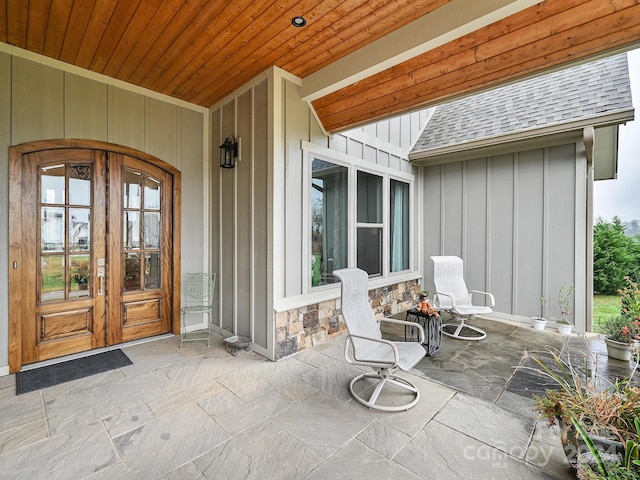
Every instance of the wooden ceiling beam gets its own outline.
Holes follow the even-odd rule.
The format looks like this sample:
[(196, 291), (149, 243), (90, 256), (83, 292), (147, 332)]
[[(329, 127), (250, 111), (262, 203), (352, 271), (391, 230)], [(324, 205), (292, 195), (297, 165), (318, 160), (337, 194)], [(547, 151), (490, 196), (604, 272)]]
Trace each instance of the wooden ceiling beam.
[[(463, 94), (467, 94), (525, 77), (573, 62), (634, 44), (640, 40), (640, 6), (634, 1), (603, 2), (586, 0), (570, 2), (555, 0), (533, 7), (540, 15), (522, 12), (520, 18), (506, 19), (444, 46), (436, 52), (431, 52), (313, 102), (317, 114), (327, 131), (337, 131), (402, 113), (408, 110), (440, 103)], [(509, 25), (511, 21), (520, 27), (522, 18), (528, 18), (528, 26), (512, 30)], [(461, 52), (448, 57), (446, 52)], [(548, 7), (555, 13), (549, 16)], [(571, 19), (576, 20), (571, 29)]]
[[(540, 6), (534, 7), (535, 15), (531, 15), (529, 11), (505, 19), (453, 41), (437, 49), (433, 50), (359, 82), (357, 86), (366, 92), (354, 98), (350, 89), (344, 89), (323, 100), (314, 103), (321, 114), (324, 102), (334, 104), (339, 100), (345, 109), (350, 108), (358, 101), (362, 103), (385, 95), (389, 92), (411, 87), (416, 84), (434, 81), (439, 77), (467, 66), (502, 54), (517, 46), (522, 46), (545, 38), (560, 31), (556, 24), (559, 15), (569, 12), (574, 19), (574, 25), (581, 25), (594, 19), (588, 2), (605, 5), (598, 0), (574, 0), (570, 2), (557, 2), (553, 5), (545, 4), (545, 9)], [(581, 18), (574, 8), (582, 9), (583, 14)], [(609, 8), (606, 13), (612, 13), (616, 8)]]
[(303, 98), (308, 101), (312, 101), (406, 61), (453, 40), (540, 2), (542, 0), (488, 0), (481, 2), (473, 0), (453, 0), (429, 14), (425, 15), (356, 51), (335, 61), (325, 68), (305, 77), (302, 89)]

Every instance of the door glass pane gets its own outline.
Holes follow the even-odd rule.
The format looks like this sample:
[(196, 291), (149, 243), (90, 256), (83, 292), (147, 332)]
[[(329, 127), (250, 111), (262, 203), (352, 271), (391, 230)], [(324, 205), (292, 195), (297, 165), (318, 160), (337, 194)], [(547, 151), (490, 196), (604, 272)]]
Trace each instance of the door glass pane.
[[(125, 267), (124, 290), (154, 289), (160, 288), (162, 243), (161, 232), (161, 194), (161, 182), (145, 174), (124, 168), (122, 173), (125, 205), (123, 212), (124, 223), (123, 246), (123, 254), (125, 258)], [(139, 264), (143, 259), (144, 265)]]
[(160, 288), (160, 252), (145, 252), (145, 289), (155, 289)]
[(90, 286), (90, 255), (69, 255), (69, 264), (70, 292), (69, 294), (70, 298), (75, 298), (89, 296)]
[(139, 290), (140, 288), (140, 253), (124, 253), (123, 256), (124, 284), (124, 291)]
[(382, 228), (357, 228), (357, 267), (367, 272), (369, 276), (382, 275)]
[(160, 248), (160, 212), (144, 212), (144, 248)]
[(348, 169), (320, 159), (313, 159), (312, 164), (311, 206), (312, 212), (311, 264), (312, 286), (316, 286), (338, 282), (332, 274), (333, 270), (347, 267), (347, 256), (348, 252), (347, 237), (347, 205), (348, 201), (347, 182)]
[(43, 167), (41, 170), (41, 203), (54, 204), (65, 204), (65, 169), (64, 165), (56, 165), (54, 166)]
[(145, 185), (144, 192), (144, 209), (160, 209), (160, 182), (157, 180), (147, 176), (145, 176), (144, 181)]
[(69, 172), (69, 204), (76, 205), (89, 206), (91, 197), (91, 164), (71, 164), (68, 166)]
[(89, 249), (90, 243), (90, 209), (86, 208), (69, 208), (69, 251), (85, 251)]
[[(89, 163), (69, 163), (60, 165), (40, 167), (40, 214), (39, 218), (40, 242), (39, 256), (40, 270), (39, 285), (40, 283), (40, 302), (60, 301), (90, 296), (92, 174), (93, 166)], [(61, 255), (50, 255), (58, 251)]]
[(47, 207), (41, 206), (41, 251), (56, 251), (60, 252), (64, 251), (65, 245), (65, 238), (64, 234), (65, 230), (65, 209), (61, 207)]
[(65, 299), (65, 255), (41, 255), (41, 272), (40, 299), (41, 303), (61, 300)]
[(128, 211), (124, 213), (124, 249), (140, 249), (140, 213), (136, 211)]
[(126, 208), (141, 208), (141, 173), (125, 169), (123, 171), (123, 184), (124, 206)]

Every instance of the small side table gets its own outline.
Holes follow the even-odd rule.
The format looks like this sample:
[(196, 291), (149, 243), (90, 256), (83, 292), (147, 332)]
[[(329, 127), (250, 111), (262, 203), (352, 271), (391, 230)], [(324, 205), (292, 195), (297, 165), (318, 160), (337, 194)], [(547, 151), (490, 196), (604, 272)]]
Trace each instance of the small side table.
[[(425, 333), (425, 339), (423, 345), (427, 352), (428, 357), (439, 351), (442, 339), (442, 317), (431, 316), (425, 313), (421, 312), (414, 308), (406, 311), (406, 321), (418, 323), (423, 326)], [(408, 325), (405, 328), (405, 340), (409, 340), (418, 341), (418, 329)]]

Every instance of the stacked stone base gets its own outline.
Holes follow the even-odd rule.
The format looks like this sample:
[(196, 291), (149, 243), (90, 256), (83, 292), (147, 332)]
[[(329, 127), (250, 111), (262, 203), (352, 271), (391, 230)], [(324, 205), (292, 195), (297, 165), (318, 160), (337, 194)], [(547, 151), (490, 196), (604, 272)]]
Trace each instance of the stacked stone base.
[[(321, 302), (294, 309), (276, 314), (276, 359), (280, 359), (319, 344), (323, 344), (329, 339), (346, 332), (346, 328), (338, 307), (340, 299)], [(414, 307), (420, 291), (420, 286), (417, 280), (413, 280), (375, 289), (369, 291), (369, 299), (376, 318), (387, 317)]]

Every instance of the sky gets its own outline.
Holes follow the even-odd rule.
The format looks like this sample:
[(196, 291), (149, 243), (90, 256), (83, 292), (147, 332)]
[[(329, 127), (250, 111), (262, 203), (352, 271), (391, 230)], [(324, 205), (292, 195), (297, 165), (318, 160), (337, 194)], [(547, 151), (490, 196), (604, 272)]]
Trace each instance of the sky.
[(619, 130), (618, 179), (598, 181), (594, 182), (594, 219), (601, 217), (609, 222), (616, 214), (624, 223), (636, 219), (640, 220), (640, 49), (628, 52), (629, 70), (633, 102), (636, 120), (620, 126)]

